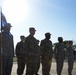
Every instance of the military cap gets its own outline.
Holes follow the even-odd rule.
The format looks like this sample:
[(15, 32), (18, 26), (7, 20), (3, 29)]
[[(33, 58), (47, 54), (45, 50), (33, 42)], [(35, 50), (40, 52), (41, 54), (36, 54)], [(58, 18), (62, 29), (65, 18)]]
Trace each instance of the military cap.
[(46, 35), (44, 36), (50, 35), (52, 35), (48, 32), (44, 34)]
[(68, 41), (69, 44), (73, 44), (73, 41)]
[(5, 28), (9, 28), (12, 27), (10, 23), (6, 23), (2, 28), (3, 31)]
[(30, 27), (29, 30), (30, 31), (36, 31), (34, 27)]
[(62, 37), (58, 37), (58, 39), (64, 39)]
[(62, 37), (58, 37), (58, 41), (63, 41), (63, 38)]
[(6, 23), (4, 26), (4, 28), (8, 27), (12, 27), (10, 23)]
[(25, 38), (25, 36), (23, 35), (21, 35), (20, 38)]

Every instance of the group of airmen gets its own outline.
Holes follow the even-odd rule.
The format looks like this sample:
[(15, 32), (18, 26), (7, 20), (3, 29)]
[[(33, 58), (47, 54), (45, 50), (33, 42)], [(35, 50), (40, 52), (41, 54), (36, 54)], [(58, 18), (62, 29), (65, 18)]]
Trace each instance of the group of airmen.
[[(29, 30), (29, 35), (26, 37), (23, 35), (20, 36), (21, 41), (17, 43), (15, 50), (15, 52), (17, 59), (17, 75), (22, 75), (24, 72), (25, 66), (26, 64), (26, 75), (39, 75), (38, 73), (40, 66), (40, 62), (42, 65), (42, 75), (50, 75), (51, 66), (52, 62), (52, 60), (53, 56), (56, 60), (56, 65), (57, 65), (56, 67), (57, 75), (61, 75), (61, 74), (63, 67), (65, 56), (65, 47), (66, 49), (66, 53), (68, 60), (68, 75), (72, 75), (72, 71), (74, 62), (74, 55), (73, 50), (74, 52), (73, 46), (72, 48), (73, 43), (72, 41), (67, 43), (67, 46), (65, 46), (63, 42), (63, 38), (62, 37), (58, 37), (58, 42), (54, 48), (53, 50), (53, 45), (51, 39), (50, 41), (51, 36), (50, 32), (45, 33), (45, 37), (42, 41), (41, 39), (41, 42), (37, 39), (34, 37), (36, 31), (34, 27), (30, 27)], [(0, 48), (1, 52), (0, 56), (1, 54), (0, 59), (1, 63), (0, 64), (0, 72), (1, 72), (0, 74), (3, 75), (11, 75), (12, 68), (13, 64), (14, 51), (13, 36), (10, 32), (11, 27), (12, 27), (10, 23), (8, 23), (3, 27), (3, 31), (0, 34), (1, 37), (0, 38), (1, 39), (3, 40), (0, 40), (0, 46), (1, 44)]]

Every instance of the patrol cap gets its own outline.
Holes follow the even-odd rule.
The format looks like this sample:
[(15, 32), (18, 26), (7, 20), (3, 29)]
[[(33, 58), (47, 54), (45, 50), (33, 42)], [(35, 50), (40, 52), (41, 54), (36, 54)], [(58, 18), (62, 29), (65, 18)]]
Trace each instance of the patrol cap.
[(62, 37), (58, 37), (58, 41), (63, 41), (63, 38)]
[(62, 37), (58, 37), (58, 39), (64, 39)]
[(30, 27), (29, 30), (30, 31), (36, 31), (34, 27)]
[(10, 23), (6, 23), (4, 26), (4, 28), (11, 27), (12, 27)]
[(69, 44), (73, 44), (73, 41), (68, 41)]
[(26, 36), (22, 35), (19, 37), (23, 38)]
[(44, 36), (52, 35), (48, 32), (44, 34), (46, 35)]
[(4, 26), (2, 28), (2, 30), (5, 30), (7, 27), (7, 29), (11, 27), (12, 27), (10, 23), (8, 23), (4, 24)]
[(21, 35), (20, 38), (25, 38), (25, 36), (23, 35)]

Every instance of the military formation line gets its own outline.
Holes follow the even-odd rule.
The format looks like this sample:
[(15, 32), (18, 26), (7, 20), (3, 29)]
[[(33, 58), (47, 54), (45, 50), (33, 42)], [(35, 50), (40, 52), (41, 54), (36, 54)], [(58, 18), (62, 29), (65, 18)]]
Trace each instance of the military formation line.
[(53, 50), (52, 41), (50, 40), (51, 36), (50, 32), (46, 32), (45, 34), (45, 38), (42, 40), (41, 41), (39, 46), (39, 40), (34, 37), (36, 31), (34, 27), (30, 27), (29, 30), (29, 35), (26, 37), (22, 35), (20, 37), (21, 41), (16, 44), (16, 47), (14, 51), (14, 43), (13, 36), (10, 32), (11, 27), (12, 27), (10, 23), (6, 23), (2, 29), (1, 33), (0, 34), (0, 48), (1, 52), (0, 59), (1, 63), (0, 64), (0, 74), (3, 75), (11, 75), (12, 68), (13, 64), (13, 60), (14, 54), (16, 54), (17, 60), (17, 75), (22, 75), (24, 71), (25, 66), (26, 64), (26, 72), (25, 72), (26, 74), (24, 75), (39, 75), (38, 73), (40, 66), (40, 61), (42, 65), (42, 75), (50, 75), (51, 66), (52, 62), (52, 60), (53, 56), (56, 60), (56, 67), (57, 75), (61, 75), (63, 67), (65, 56), (65, 47), (66, 49), (66, 55), (68, 59), (68, 75), (72, 75), (72, 71), (74, 62), (74, 54), (73, 43), (72, 41), (68, 42), (66, 46), (65, 46), (63, 42), (63, 38), (62, 37), (58, 37), (58, 42)]

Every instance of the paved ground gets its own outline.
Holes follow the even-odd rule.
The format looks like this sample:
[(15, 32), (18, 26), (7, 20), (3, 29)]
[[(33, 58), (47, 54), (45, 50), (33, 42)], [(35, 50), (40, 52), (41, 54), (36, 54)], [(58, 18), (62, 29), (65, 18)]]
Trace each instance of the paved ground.
[[(52, 65), (50, 73), (51, 71), (51, 75), (57, 75), (56, 72), (56, 63), (54, 62), (53, 61)], [(67, 71), (68, 67), (67, 62), (65, 62), (64, 65), (62, 73), (62, 75), (68, 75), (68, 69)], [(18, 75), (16, 73), (17, 67), (17, 63), (15, 63), (13, 64), (12, 75)], [(73, 73), (71, 74), (76, 75), (76, 61), (74, 64)], [(39, 73), (41, 75), (42, 75), (42, 69), (41, 71), (42, 67), (43, 66), (40, 66)], [(24, 74), (22, 75), (25, 75), (25, 71)], [(26, 72), (26, 69), (25, 70)]]

